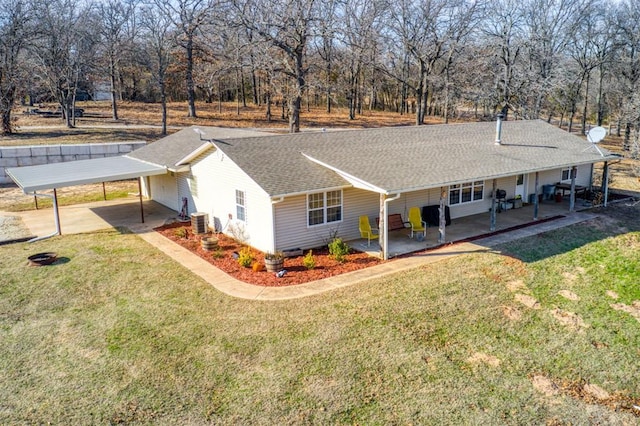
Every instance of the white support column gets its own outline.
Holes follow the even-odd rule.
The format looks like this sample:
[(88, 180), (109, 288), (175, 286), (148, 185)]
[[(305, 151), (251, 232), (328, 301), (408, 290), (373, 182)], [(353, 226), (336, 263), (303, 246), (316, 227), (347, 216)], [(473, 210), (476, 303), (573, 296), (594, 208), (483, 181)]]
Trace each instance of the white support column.
[(446, 240), (446, 218), (445, 213), (447, 192), (445, 188), (441, 187), (440, 201), (439, 206), (439, 233), (438, 244), (444, 244)]

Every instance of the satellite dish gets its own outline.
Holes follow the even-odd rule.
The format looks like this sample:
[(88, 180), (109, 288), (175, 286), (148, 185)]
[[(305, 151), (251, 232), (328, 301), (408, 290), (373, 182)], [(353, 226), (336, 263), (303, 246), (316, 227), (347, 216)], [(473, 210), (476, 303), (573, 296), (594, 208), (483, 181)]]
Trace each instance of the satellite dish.
[(593, 128), (587, 132), (587, 137), (590, 142), (594, 144), (595, 144), (603, 140), (606, 135), (607, 132), (605, 128), (599, 126)]
[(607, 132), (605, 128), (599, 126), (591, 129), (587, 132), (587, 139), (592, 143), (592, 147), (602, 156), (604, 156), (604, 154), (597, 146), (598, 143), (605, 138)]

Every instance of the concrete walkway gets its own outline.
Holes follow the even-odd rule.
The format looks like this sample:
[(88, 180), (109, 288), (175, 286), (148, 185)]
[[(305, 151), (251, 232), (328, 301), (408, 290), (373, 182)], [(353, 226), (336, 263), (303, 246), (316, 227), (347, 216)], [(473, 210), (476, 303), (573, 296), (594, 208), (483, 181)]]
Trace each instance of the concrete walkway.
[[(112, 227), (120, 226), (128, 228), (142, 239), (166, 254), (220, 291), (230, 296), (245, 299), (269, 301), (294, 299), (318, 294), (370, 280), (446, 259), (462, 254), (476, 252), (487, 252), (497, 245), (598, 217), (592, 213), (576, 212), (561, 218), (478, 240), (472, 243), (467, 242), (447, 245), (437, 249), (403, 258), (394, 259), (378, 265), (328, 278), (293, 286), (281, 287), (264, 287), (241, 282), (230, 276), (190, 251), (157, 233), (152, 229), (176, 218), (176, 212), (166, 208), (152, 201), (144, 201), (145, 224), (141, 222), (138, 200), (121, 199), (111, 201), (91, 203), (60, 208), (62, 234), (89, 232)], [(32, 233), (39, 236), (46, 235), (54, 230), (52, 209), (46, 209), (17, 213), (0, 212), (3, 216), (19, 216)]]

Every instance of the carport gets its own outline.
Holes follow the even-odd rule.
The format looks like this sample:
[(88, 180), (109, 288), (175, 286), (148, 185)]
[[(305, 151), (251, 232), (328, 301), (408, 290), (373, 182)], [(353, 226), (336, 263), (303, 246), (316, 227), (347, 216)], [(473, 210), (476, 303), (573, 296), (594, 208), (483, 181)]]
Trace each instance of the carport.
[[(139, 192), (141, 220), (144, 224), (144, 215), (142, 199), (141, 179), (147, 176), (163, 174), (167, 172), (165, 167), (152, 164), (126, 156), (109, 157), (41, 165), (12, 168), (6, 169), (7, 175), (27, 194), (52, 198), (56, 231), (52, 234), (37, 239), (47, 238), (61, 233), (56, 188), (94, 183), (107, 182), (137, 178)], [(53, 195), (36, 192), (53, 189)]]

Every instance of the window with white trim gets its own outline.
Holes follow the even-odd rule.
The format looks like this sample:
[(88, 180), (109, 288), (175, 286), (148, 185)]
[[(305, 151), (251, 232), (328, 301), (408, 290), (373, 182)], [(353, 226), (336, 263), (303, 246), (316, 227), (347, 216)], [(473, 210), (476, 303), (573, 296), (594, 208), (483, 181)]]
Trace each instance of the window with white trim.
[(484, 181), (475, 181), (471, 182), (466, 182), (461, 184), (451, 185), (449, 188), (449, 205), (463, 204), (482, 200), (484, 197)]
[(307, 199), (307, 208), (308, 226), (313, 226), (342, 221), (342, 190), (319, 193), (308, 194)]
[[(567, 167), (567, 168), (562, 169), (561, 176), (561, 181), (570, 181), (571, 179), (571, 167)], [(577, 169), (576, 171), (576, 177), (577, 175)]]
[(235, 191), (236, 199), (236, 219), (242, 221), (246, 221), (246, 196), (244, 191), (237, 190)]

